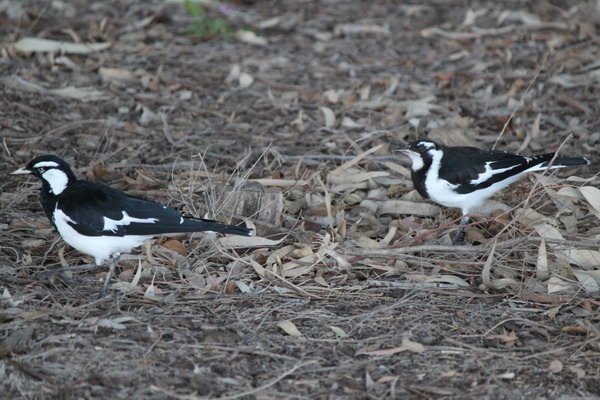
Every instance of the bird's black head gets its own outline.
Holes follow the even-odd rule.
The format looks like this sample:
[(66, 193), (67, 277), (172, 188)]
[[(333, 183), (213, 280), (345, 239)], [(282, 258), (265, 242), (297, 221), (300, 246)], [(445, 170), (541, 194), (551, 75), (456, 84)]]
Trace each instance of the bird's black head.
[(408, 150), (416, 152), (423, 155), (424, 154), (429, 152), (429, 150), (438, 150), (440, 146), (436, 143), (432, 141), (424, 140), (420, 140), (418, 141), (414, 141), (409, 143), (406, 148)]
[(77, 180), (68, 163), (59, 157), (52, 155), (44, 155), (36, 157), (32, 160), (24, 167), (17, 170), (12, 173), (13, 175), (26, 174), (31, 174), (43, 181), (44, 186), (48, 185), (48, 188), (50, 192), (56, 195), (60, 194), (66, 187), (70, 181)]
[(420, 171), (424, 167), (431, 164), (432, 156), (431, 151), (439, 150), (440, 146), (436, 143), (431, 141), (425, 140), (420, 140), (411, 142), (403, 149), (399, 149), (399, 151), (406, 155), (410, 157), (412, 162), (411, 168), (413, 172)]

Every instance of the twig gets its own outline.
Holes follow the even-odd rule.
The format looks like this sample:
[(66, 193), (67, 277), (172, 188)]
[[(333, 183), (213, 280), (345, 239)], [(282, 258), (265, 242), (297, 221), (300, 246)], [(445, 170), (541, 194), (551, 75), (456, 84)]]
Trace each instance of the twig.
[(232, 395), (220, 397), (217, 399), (224, 400), (232, 400), (252, 395), (264, 390), (274, 385), (283, 379), (287, 376), (293, 373), (300, 368), (309, 365), (313, 364), (317, 362), (316, 360), (312, 360), (304, 363), (299, 363), (290, 369), (284, 372), (272, 380), (262, 385), (252, 389)]
[[(400, 255), (424, 252), (470, 253), (486, 253), (492, 245), (492, 242), (477, 246), (473, 246), (465, 245), (461, 246), (451, 245), (428, 245), (405, 247), (393, 249), (379, 249), (375, 250), (357, 249), (347, 250), (345, 254), (349, 255), (379, 258), (392, 258)], [(521, 238), (511, 239), (498, 243), (496, 247), (513, 247), (518, 244), (522, 243), (527, 240), (521, 236)]]
[(404, 281), (400, 282), (372, 280), (367, 280), (367, 287), (375, 287), (394, 288), (414, 290), (444, 289), (451, 290), (457, 290), (461, 288), (461, 287), (455, 284), (442, 283), (432, 282), (408, 282)]

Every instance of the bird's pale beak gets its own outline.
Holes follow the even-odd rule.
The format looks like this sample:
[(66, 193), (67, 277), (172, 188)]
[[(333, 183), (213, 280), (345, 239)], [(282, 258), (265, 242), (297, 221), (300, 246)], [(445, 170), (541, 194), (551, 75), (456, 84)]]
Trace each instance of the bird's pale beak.
[(31, 171), (23, 167), (24, 168), (20, 168), (12, 172), (11, 175), (18, 175), (27, 174), (31, 174)]
[(401, 149), (396, 149), (395, 152), (400, 153), (404, 155), (407, 155), (410, 151), (409, 149), (405, 148), (399, 148)]

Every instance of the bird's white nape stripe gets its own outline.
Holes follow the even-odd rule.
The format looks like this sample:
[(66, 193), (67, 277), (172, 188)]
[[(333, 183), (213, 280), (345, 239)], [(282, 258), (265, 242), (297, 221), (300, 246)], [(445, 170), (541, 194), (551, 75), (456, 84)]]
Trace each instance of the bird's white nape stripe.
[[(47, 170), (42, 174), (42, 178), (49, 184), (50, 188), (50, 192), (56, 195), (61, 194), (67, 186), (68, 182), (68, 178), (66, 174), (62, 171), (58, 169), (52, 168)], [(42, 162), (37, 164), (42, 164), (46, 163), (46, 162)], [(57, 164), (52, 162), (47, 162), (48, 163)]]
[(436, 147), (436, 145), (435, 144), (431, 142), (424, 141), (420, 143), (427, 149), (431, 149)]
[(122, 212), (123, 216), (121, 220), (114, 220), (103, 216), (104, 225), (103, 230), (108, 231), (116, 232), (120, 226), (128, 225), (133, 222), (140, 223), (154, 223), (159, 220), (155, 218), (139, 218), (131, 217), (124, 211)]
[(32, 167), (36, 168), (49, 167), (58, 167), (59, 165), (58, 163), (51, 161), (42, 161), (37, 163)]

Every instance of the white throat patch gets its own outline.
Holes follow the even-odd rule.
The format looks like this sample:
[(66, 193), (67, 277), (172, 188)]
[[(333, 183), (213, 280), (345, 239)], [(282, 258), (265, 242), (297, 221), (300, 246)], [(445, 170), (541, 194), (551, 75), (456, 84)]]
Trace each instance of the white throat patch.
[[(66, 174), (62, 171), (58, 169), (54, 168), (50, 168), (43, 173), (42, 177), (50, 186), (50, 192), (56, 195), (61, 194), (67, 186), (68, 182), (68, 178)], [(50, 164), (48, 163), (57, 164), (53, 162), (42, 162), (38, 164)]]
[(424, 162), (422, 157), (419, 153), (412, 151), (408, 150), (405, 154), (409, 156), (411, 160), (412, 164), (411, 167), (412, 171), (416, 172), (420, 170), (424, 167)]

